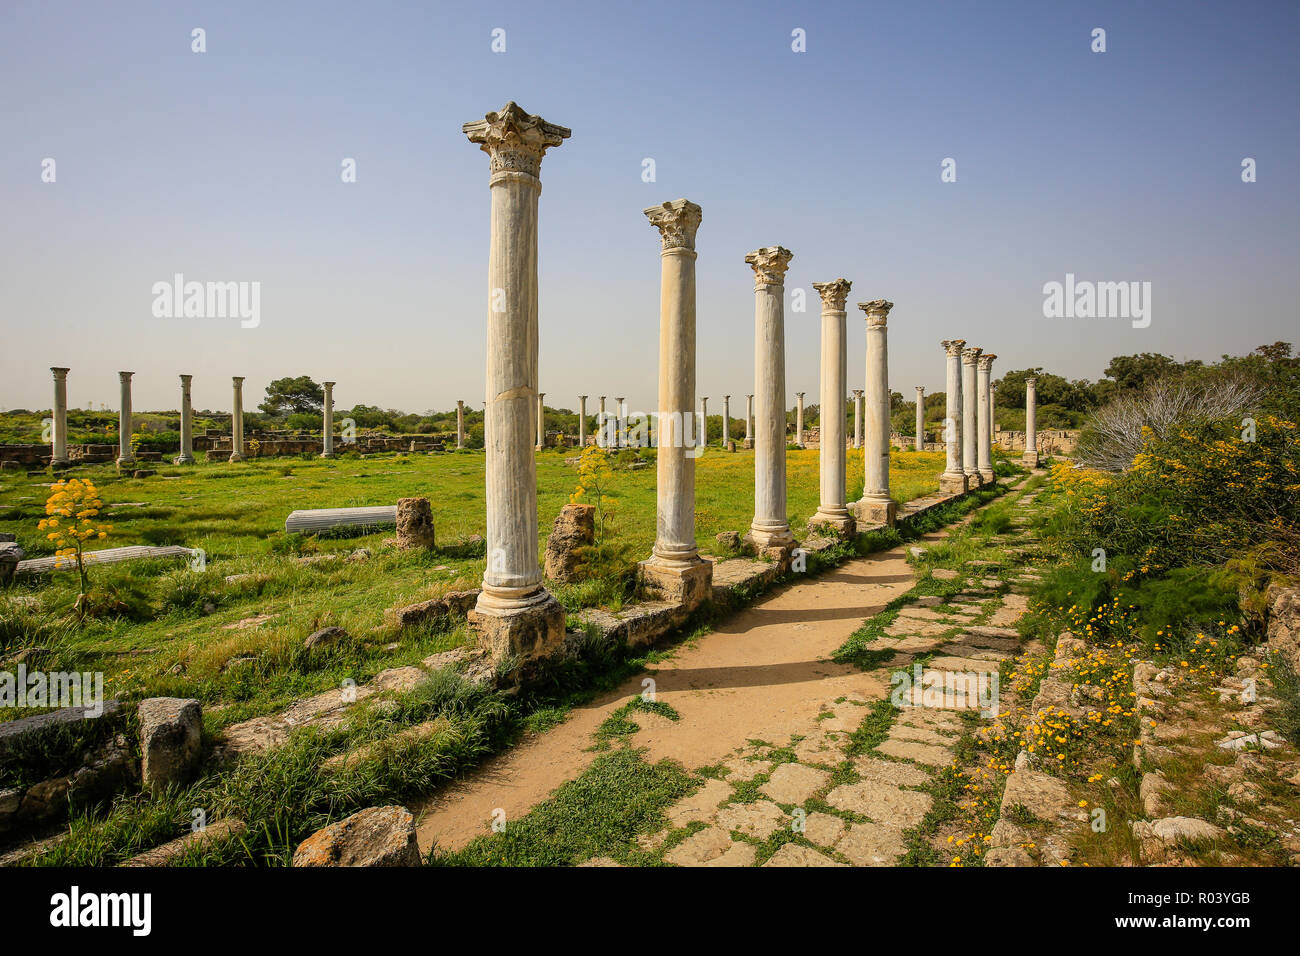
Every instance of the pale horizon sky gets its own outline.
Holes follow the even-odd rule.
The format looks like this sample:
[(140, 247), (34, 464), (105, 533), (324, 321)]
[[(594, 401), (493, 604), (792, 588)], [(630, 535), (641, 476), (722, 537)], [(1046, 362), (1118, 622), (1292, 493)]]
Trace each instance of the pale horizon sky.
[[(487, 302), (488, 160), (460, 129), (511, 100), (574, 133), (543, 160), (540, 218), (540, 384), (550, 406), (577, 408), (577, 394), (625, 394), (632, 408), (654, 407), (657, 375), (659, 240), (640, 210), (682, 196), (704, 208), (698, 240), (698, 391), (716, 413), (726, 392), (737, 415), (753, 385), (753, 281), (745, 253), (779, 243), (795, 253), (787, 279), (787, 392), (818, 396), (820, 314), (812, 282), (850, 278), (849, 387), (863, 386), (864, 320), (855, 302), (889, 298), (890, 387), (910, 399), (914, 385), (943, 390), (942, 339), (960, 337), (999, 354), (993, 375), (1036, 365), (1071, 378), (1098, 379), (1111, 356), (1148, 351), (1209, 360), (1278, 340), (1300, 341), (1290, 280), (1299, 256), (1300, 5), (1293, 3), (562, 3), (8, 3), (0, 11), (0, 205), (3, 209), (0, 407), (49, 408), (52, 366), (69, 366), (69, 404), (117, 407), (119, 369), (135, 370), (135, 409), (177, 408), (180, 372), (193, 373), (195, 408), (229, 408), (231, 375), (245, 375), (245, 408), (256, 409), (268, 380), (301, 374), (335, 382), (338, 407), (362, 403), (418, 412), (483, 401)], [(245, 330), (236, 319), (155, 319), (151, 286), (178, 273), (197, 281), (261, 282), (261, 325)], [(1043, 318), (1043, 285), (1070, 273), (1082, 280), (1151, 282), (1153, 321)], [(1243, 158), (1257, 161), (1258, 182), (1242, 183)], [(343, 159), (357, 160), (357, 182), (340, 181)], [(206, 30), (206, 53), (191, 52), (192, 29)], [(957, 182), (940, 182), (944, 159), (956, 160)], [(1106, 53), (1090, 51), (1096, 27), (1106, 29)], [(41, 182), (44, 159), (56, 160), (57, 181)], [(806, 31), (806, 53), (791, 50), (793, 29)], [(492, 52), (493, 29), (505, 29), (506, 52)], [(792, 311), (793, 290), (805, 290), (808, 311)], [(656, 182), (642, 182), (643, 159), (655, 160)]]

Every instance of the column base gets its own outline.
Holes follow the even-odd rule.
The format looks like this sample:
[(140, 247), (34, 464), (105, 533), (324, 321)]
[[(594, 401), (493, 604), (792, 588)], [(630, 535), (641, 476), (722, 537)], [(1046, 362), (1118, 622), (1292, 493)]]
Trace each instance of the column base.
[(895, 524), (897, 513), (897, 503), (890, 499), (863, 498), (857, 504), (856, 513), (858, 522), (865, 524), (880, 524), (891, 526)]
[(968, 490), (972, 490), (979, 487), (983, 484), (982, 478), (979, 471), (965, 473), (966, 477)]
[(795, 539), (788, 526), (782, 529), (771, 529), (752, 527), (742, 540), (743, 544), (757, 555), (771, 559), (783, 565), (789, 565), (790, 553), (796, 545)]
[(228, 461), (235, 463), (244, 461), (245, 456), (237, 452), (233, 452), (229, 457)]
[(173, 460), (173, 464), (177, 465), (192, 464), (194, 463), (194, 459), (192, 455), (183, 453)]
[(744, 439), (742, 443), (742, 448), (746, 450), (752, 450), (754, 447), (754, 443), (752, 439)]
[(133, 470), (137, 462), (137, 460), (133, 457), (119, 457), (115, 463), (119, 472), (125, 470)]
[(982, 484), (992, 484), (995, 480), (995, 472), (991, 469), (979, 471)]
[(842, 512), (824, 512), (819, 509), (808, 521), (808, 529), (821, 528), (829, 529), (843, 537), (852, 537), (856, 531), (856, 522), (853, 516), (849, 514), (847, 508)]
[(336, 459), (336, 453), (329, 451), (327, 452), (322, 452), (319, 457), (323, 459)]
[(562, 646), (565, 634), (566, 612), (555, 597), (543, 589), (536, 603), (517, 608), (483, 607), (481, 594), (478, 605), (468, 613), (467, 618), (478, 634), (479, 644), (488, 651), (493, 661), (498, 662), (512, 656), (526, 660), (547, 655)]
[(961, 473), (956, 473), (944, 472), (939, 479), (939, 489), (941, 493), (956, 495), (963, 494), (968, 490), (968, 486), (966, 476)]
[(680, 604), (688, 610), (694, 610), (712, 596), (713, 563), (699, 558), (683, 567), (660, 564), (653, 557), (637, 564), (637, 584), (649, 595), (657, 599)]
[(1039, 454), (1035, 451), (1026, 451), (1022, 457), (1022, 463), (1025, 467), (1034, 468), (1039, 467)]

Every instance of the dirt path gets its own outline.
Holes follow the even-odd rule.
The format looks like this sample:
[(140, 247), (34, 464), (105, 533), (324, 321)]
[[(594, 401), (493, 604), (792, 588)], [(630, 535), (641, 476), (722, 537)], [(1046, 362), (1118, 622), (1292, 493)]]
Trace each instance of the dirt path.
[[(565, 723), (496, 757), (475, 774), (417, 809), (420, 850), (426, 853), (435, 839), (442, 849), (458, 849), (489, 831), (492, 815), (499, 807), (508, 819), (518, 819), (562, 783), (579, 775), (594, 758), (591, 735), (613, 711), (641, 693), (647, 675), (655, 680), (657, 697), (681, 714), (678, 722), (639, 711), (635, 745), (647, 748), (652, 761), (669, 756), (690, 769), (717, 763), (753, 739), (788, 738), (815, 720), (825, 700), (843, 695), (877, 699), (888, 689), (880, 675), (830, 661), (830, 655), (866, 620), (914, 585), (914, 573), (906, 559), (907, 545), (850, 561), (835, 570), (770, 593), (656, 667), (574, 712)], [(948, 532), (941, 529), (921, 542), (942, 540)]]

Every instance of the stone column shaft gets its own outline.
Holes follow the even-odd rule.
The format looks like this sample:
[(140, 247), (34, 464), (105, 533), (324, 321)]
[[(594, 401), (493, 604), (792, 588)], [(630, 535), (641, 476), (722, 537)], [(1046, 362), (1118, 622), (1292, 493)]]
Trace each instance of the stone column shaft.
[(722, 447), (726, 449), (730, 441), (730, 412), (729, 405), (730, 395), (724, 395), (723, 400), (722, 442)]
[(1036, 377), (1027, 377), (1026, 382), (1026, 416), (1025, 445), (1022, 458), (1023, 463), (1030, 467), (1037, 467), (1039, 463), (1037, 444), (1036, 415)]
[(457, 405), (457, 448), (462, 450), (465, 446), (465, 431), (464, 400), (458, 400)]
[(606, 396), (600, 396), (596, 438), (597, 440), (597, 445), (603, 448), (607, 446)]
[(174, 461), (175, 465), (193, 463), (192, 428), (192, 375), (183, 374), (179, 376), (181, 381), (180, 438), (180, 448), (178, 456)]
[(132, 409), (131, 386), (133, 371), (120, 371), (119, 452), (117, 463), (119, 467), (133, 464), (135, 460), (130, 441), (132, 430)]
[(586, 403), (588, 395), (579, 395), (579, 420), (578, 427), (579, 431), (578, 442), (578, 446), (580, 450), (585, 447), (586, 429)]
[(491, 220), (488, 287), (485, 434), (486, 547), (487, 559), (482, 589), (471, 619), (495, 658), (513, 654), (526, 658), (548, 653), (563, 640), (564, 610), (543, 586), (538, 557), (539, 539), (535, 456), (531, 447), (535, 438), (538, 385), (538, 307), (537, 282), (539, 167), (546, 149), (559, 146), (571, 131), (528, 114), (511, 101), (500, 111), (487, 114), (484, 120), (465, 124), (462, 131), (490, 157)]
[(977, 365), (977, 466), (983, 483), (991, 483), (994, 478), (991, 450), (992, 439), (991, 368), (996, 355), (985, 351), (979, 358)]
[(841, 278), (829, 283), (813, 283), (821, 297), (820, 414), (819, 465), (820, 491), (819, 508), (808, 524), (829, 525), (844, 535), (852, 535), (856, 524), (846, 507), (846, 447), (844, 401), (847, 385), (847, 318), (845, 306), (852, 283), (848, 280)]
[(754, 410), (754, 395), (750, 393), (747, 397), (746, 428), (744, 441), (752, 447), (753, 438)]
[(699, 427), (699, 433), (696, 439), (696, 443), (699, 447), (704, 448), (708, 446), (708, 441), (707, 418), (708, 418), (707, 407), (708, 397), (701, 397), (700, 402), (700, 409), (701, 419)]
[(924, 386), (915, 386), (916, 393), (915, 440), (915, 450), (924, 452), (925, 438), (925, 425)]
[(945, 470), (940, 477), (940, 491), (949, 494), (961, 494), (967, 490), (968, 484), (962, 464), (963, 424), (963, 407), (961, 357), (965, 341), (959, 339), (943, 341), (946, 356), (945, 379), (945, 416), (943, 426), (946, 462)]
[(334, 435), (333, 396), (332, 392), (335, 382), (323, 382), (324, 395), (323, 406), (323, 423), (322, 458), (330, 459), (335, 457), (334, 444)]
[(866, 346), (865, 433), (863, 446), (864, 466), (864, 488), (857, 514), (860, 523), (893, 524), (896, 516), (896, 504), (890, 496), (889, 484), (890, 426), (890, 392), (888, 378), (887, 319), (894, 304), (882, 299), (857, 304), (866, 316), (867, 325)]
[(793, 254), (781, 246), (761, 248), (745, 256), (755, 273), (755, 400), (754, 405), (755, 513), (748, 538), (757, 549), (777, 548), (785, 551), (793, 546), (794, 540), (788, 524), (786, 493), (786, 439), (784, 301), (784, 277)]
[(244, 460), (244, 428), (242, 398), (242, 384), (245, 377), (233, 377), (232, 418), (232, 451), (228, 461), (237, 462)]
[(966, 347), (962, 353), (962, 469), (968, 479), (968, 486), (977, 486), (982, 482), (979, 475), (977, 446), (978, 440), (978, 407), (977, 360), (983, 349), (976, 347)]
[(67, 397), (66, 380), (69, 369), (65, 367), (52, 367), (54, 390), (51, 430), (51, 465), (64, 465), (68, 463), (67, 440)]
[(801, 448), (805, 445), (804, 436), (804, 398), (805, 392), (796, 393), (796, 427), (795, 444)]
[(545, 394), (538, 392), (536, 403), (536, 450), (543, 450), (545, 446), (544, 398)]
[(862, 407), (864, 394), (862, 389), (854, 389), (854, 424), (853, 447), (858, 450), (862, 447), (863, 435)]

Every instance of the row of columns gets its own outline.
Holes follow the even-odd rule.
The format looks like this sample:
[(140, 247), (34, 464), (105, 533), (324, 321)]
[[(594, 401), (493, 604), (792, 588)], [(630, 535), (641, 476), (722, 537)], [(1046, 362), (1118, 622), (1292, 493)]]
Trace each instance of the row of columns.
[[(978, 347), (967, 346), (965, 340), (955, 339), (942, 342), (947, 358), (945, 427), (946, 461), (940, 483), (941, 491), (956, 493), (993, 481), (992, 446), (993, 418), (992, 365), (997, 356)], [(1027, 390), (1027, 451), (1031, 446), (1028, 437), (1030, 431), (1035, 430), (1033, 408)]]

